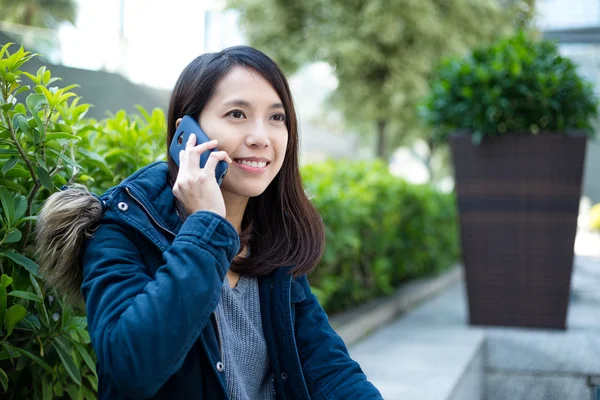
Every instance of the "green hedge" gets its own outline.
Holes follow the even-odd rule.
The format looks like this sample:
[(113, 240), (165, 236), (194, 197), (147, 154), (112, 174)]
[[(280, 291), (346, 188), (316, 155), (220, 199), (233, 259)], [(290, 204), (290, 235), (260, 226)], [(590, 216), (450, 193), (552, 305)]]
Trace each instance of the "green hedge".
[(459, 253), (457, 218), (454, 196), (440, 193), (427, 185), (414, 185), (392, 176), (382, 162), (338, 162), (330, 161), (322, 164), (306, 166), (303, 170), (305, 184), (324, 220), (326, 227), (327, 246), (321, 263), (311, 276), (311, 281), (320, 300), (328, 312), (336, 312), (368, 300), (374, 297), (390, 293), (399, 283), (414, 277), (435, 273), (447, 268), (457, 261)]
[(140, 108), (140, 115), (126, 115), (123, 111), (102, 121), (86, 119), (85, 114), (91, 105), (79, 103), (79, 98), (73, 91), (75, 85), (65, 87), (43, 66), (34, 76), (19, 70), (33, 55), (20, 48), (11, 54), (11, 45), (0, 48), (0, 382), (9, 399), (48, 399), (52, 398), (95, 399), (97, 390), (95, 362), (83, 310), (69, 307), (47, 287), (38, 274), (33, 243), (32, 227), (43, 202), (62, 185), (69, 183), (83, 183), (96, 193), (101, 193), (138, 169), (162, 156), (166, 132), (164, 112), (156, 110), (150, 115)]
[[(67, 306), (38, 275), (31, 231), (43, 201), (65, 183), (83, 183), (94, 193), (100, 194), (143, 166), (165, 156), (166, 117), (160, 109), (149, 113), (139, 108), (140, 116), (120, 112), (101, 121), (85, 119), (90, 104), (80, 104), (73, 85), (64, 87), (43, 66), (34, 76), (19, 70), (32, 56), (21, 48), (11, 54), (12, 47), (5, 45), (0, 51), (0, 382), (8, 398), (47, 399), (53, 398), (94, 399), (98, 387), (95, 362), (83, 309)], [(456, 260), (458, 251), (454, 202), (451, 196), (438, 194), (429, 187), (411, 185), (390, 176), (381, 163), (327, 163), (304, 167), (303, 172), (306, 184), (326, 222), (328, 245), (322, 262), (311, 278), (316, 292), (329, 312), (334, 312), (391, 291), (399, 282), (448, 267)]]

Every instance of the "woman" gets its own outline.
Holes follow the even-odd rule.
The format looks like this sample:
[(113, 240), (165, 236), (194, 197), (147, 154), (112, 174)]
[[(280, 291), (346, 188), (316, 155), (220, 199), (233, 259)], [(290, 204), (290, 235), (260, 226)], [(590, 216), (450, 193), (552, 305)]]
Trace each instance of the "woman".
[[(80, 290), (85, 300), (90, 336), (98, 359), (99, 395), (101, 399), (151, 398), (160, 399), (381, 399), (381, 395), (349, 356), (343, 341), (328, 324), (327, 316), (310, 289), (305, 275), (318, 264), (324, 245), (324, 229), (320, 217), (304, 193), (299, 171), (297, 119), (286, 79), (273, 60), (251, 47), (234, 47), (215, 54), (203, 54), (186, 67), (175, 86), (168, 111), (168, 146), (183, 115), (193, 115), (213, 141), (196, 146), (193, 134), (180, 155), (180, 168), (172, 161), (155, 163), (143, 168), (97, 199), (81, 187), (71, 187), (52, 196), (45, 205), (38, 224), (41, 268), (50, 283), (66, 293)], [(218, 161), (229, 163), (228, 173), (219, 188), (214, 171)], [(200, 154), (217, 147), (202, 170), (199, 165)]]

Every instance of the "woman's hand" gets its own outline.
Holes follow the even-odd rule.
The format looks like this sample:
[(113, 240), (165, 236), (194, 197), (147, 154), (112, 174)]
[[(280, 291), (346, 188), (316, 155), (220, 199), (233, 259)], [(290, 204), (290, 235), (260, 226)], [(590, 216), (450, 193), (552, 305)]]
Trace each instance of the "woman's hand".
[(191, 134), (187, 143), (185, 150), (181, 150), (179, 157), (180, 161), (179, 169), (176, 181), (173, 187), (173, 192), (175, 196), (182, 204), (188, 215), (201, 210), (213, 212), (223, 217), (227, 216), (223, 197), (215, 176), (215, 170), (216, 166), (219, 161), (225, 161), (231, 165), (232, 161), (225, 151), (214, 151), (209, 157), (204, 168), (200, 168), (200, 160), (201, 154), (216, 147), (218, 142), (214, 140), (196, 146), (196, 135)]

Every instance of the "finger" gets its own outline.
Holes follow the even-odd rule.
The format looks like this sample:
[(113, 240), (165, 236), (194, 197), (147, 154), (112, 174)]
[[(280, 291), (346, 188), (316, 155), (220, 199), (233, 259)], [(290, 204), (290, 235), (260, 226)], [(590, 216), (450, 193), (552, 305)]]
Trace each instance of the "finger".
[(188, 164), (191, 170), (199, 167), (200, 163), (200, 158), (203, 153), (216, 147), (218, 143), (216, 140), (211, 140), (213, 141), (206, 142), (190, 148), (186, 150), (188, 157)]
[(199, 155), (205, 152), (206, 151), (217, 147), (219, 141), (215, 140), (210, 140), (212, 141), (205, 142), (193, 147), (193, 148), (189, 149), (190, 151), (191, 152), (196, 153)]
[(204, 170), (214, 175), (216, 168), (217, 165), (219, 161), (223, 161), (230, 162), (227, 160), (231, 160), (225, 151), (216, 151), (212, 153), (211, 153), (205, 165)]
[(187, 154), (185, 150), (180, 150), (179, 155), (179, 171), (178, 175), (181, 174), (181, 171), (186, 169), (186, 156)]
[(192, 133), (188, 138), (188, 140), (186, 144), (185, 150), (188, 150), (194, 147), (196, 143), (196, 135)]

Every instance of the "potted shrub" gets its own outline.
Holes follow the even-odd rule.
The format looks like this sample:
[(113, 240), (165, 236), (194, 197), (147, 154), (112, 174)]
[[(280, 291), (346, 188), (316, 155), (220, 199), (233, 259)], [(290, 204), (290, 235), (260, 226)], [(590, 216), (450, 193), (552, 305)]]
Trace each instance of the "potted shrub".
[(597, 100), (590, 85), (579, 76), (572, 61), (561, 56), (553, 43), (536, 39), (524, 32), (475, 50), (466, 57), (446, 59), (435, 73), (430, 94), (422, 110), (424, 119), (433, 129), (436, 140), (449, 140), (453, 160), (460, 221), (463, 258), (466, 274), (470, 322), (475, 325), (497, 325), (565, 329), (569, 297), (575, 235), (587, 138), (593, 133), (592, 124), (597, 116)]

